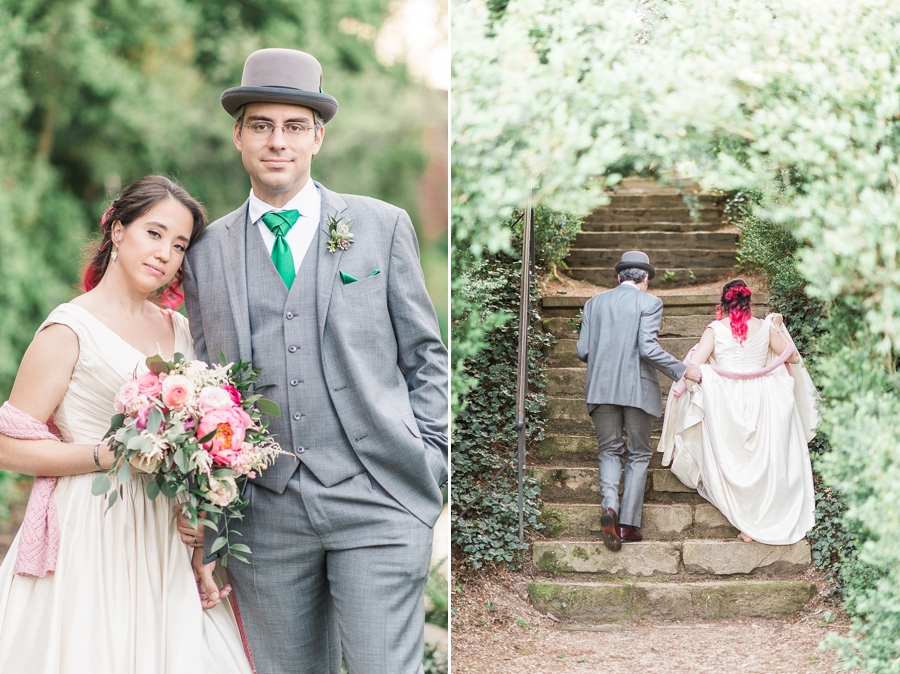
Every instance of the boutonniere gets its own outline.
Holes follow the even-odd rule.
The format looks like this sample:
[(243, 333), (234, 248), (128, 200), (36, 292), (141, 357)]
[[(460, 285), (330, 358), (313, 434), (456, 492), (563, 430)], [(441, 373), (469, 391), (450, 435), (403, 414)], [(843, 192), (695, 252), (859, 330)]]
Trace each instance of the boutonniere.
[(354, 240), (354, 236), (349, 230), (354, 221), (350, 220), (345, 221), (343, 217), (337, 217), (337, 213), (330, 215), (327, 220), (328, 229), (326, 233), (330, 236), (327, 245), (328, 252), (333, 254), (339, 249), (344, 251), (348, 250)]

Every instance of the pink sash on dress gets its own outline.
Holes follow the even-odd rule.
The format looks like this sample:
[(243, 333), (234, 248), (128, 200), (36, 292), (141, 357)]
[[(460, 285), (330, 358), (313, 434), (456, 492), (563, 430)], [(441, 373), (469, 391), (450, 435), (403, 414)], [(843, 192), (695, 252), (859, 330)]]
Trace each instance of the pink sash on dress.
[[(14, 572), (19, 575), (28, 575), (41, 578), (54, 573), (59, 545), (59, 533), (57, 516), (53, 495), (57, 481), (57, 477), (36, 477), (21, 528)], [(49, 440), (60, 441), (59, 432), (51, 420), (44, 424), (6, 402), (0, 408), (0, 434), (13, 438), (27, 440)]]

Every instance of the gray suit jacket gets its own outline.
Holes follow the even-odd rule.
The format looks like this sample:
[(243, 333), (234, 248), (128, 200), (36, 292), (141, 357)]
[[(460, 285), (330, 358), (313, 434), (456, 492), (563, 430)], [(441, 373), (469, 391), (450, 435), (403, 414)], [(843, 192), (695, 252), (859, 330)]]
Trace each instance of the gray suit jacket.
[[(336, 215), (352, 221), (354, 240), (348, 251), (327, 252), (322, 235), (318, 247), (307, 254), (319, 254), (316, 290), (316, 315), (308, 318), (318, 323), (323, 368), (333, 403), (348, 438), (370, 475), (410, 512), (430, 526), (436, 521), (442, 506), (441, 487), (446, 483), (448, 471), (448, 381), (447, 352), (441, 340), (434, 309), (425, 287), (414, 229), (405, 211), (372, 198), (334, 193), (317, 183), (321, 196), (321, 228), (327, 230), (326, 217)], [(189, 249), (184, 264), (185, 300), (198, 358), (218, 363), (220, 349), (229, 361), (251, 360), (251, 341), (246, 270), (246, 226), (247, 202), (241, 207), (213, 223)], [(340, 270), (361, 280), (345, 285), (340, 278)]]
[(661, 393), (657, 370), (676, 381), (682, 377), (686, 366), (660, 347), (658, 338), (663, 306), (662, 300), (645, 292), (630, 284), (621, 284), (616, 289), (593, 296), (584, 306), (580, 335), (576, 346), (578, 358), (588, 363), (586, 398), (588, 405), (609, 404), (637, 407), (658, 418), (662, 413)]

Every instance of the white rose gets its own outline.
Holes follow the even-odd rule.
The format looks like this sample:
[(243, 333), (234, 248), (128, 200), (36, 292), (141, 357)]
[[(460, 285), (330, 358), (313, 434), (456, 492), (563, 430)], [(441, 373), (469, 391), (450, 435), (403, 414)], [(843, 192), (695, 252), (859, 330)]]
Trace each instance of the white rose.
[(217, 478), (209, 476), (209, 488), (205, 494), (213, 504), (218, 506), (223, 507), (228, 505), (237, 498), (238, 494), (237, 486), (235, 480), (232, 476)]
[(227, 409), (233, 406), (230, 394), (221, 388), (215, 387), (206, 387), (202, 389), (198, 398), (199, 406), (205, 413), (215, 409)]

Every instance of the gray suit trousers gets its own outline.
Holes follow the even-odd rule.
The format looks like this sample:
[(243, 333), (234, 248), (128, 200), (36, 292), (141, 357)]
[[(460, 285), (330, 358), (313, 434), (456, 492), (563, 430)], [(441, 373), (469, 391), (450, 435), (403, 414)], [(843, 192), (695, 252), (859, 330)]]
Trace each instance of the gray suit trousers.
[(424, 643), (424, 612), (423, 591), (429, 568), (433, 530), (407, 511), (365, 472), (327, 488), (302, 464), (281, 494), (249, 484), (249, 502), (243, 522), (232, 523), (252, 550), (251, 565), (233, 561), (228, 567), (247, 632), (258, 674), (339, 674), (341, 649), (350, 674), (421, 674)]
[[(590, 413), (596, 432), (599, 449), (599, 476), (602, 500), (602, 509), (613, 508), (617, 512), (620, 523), (637, 527), (641, 525), (643, 501), (649, 463), (652, 453), (650, 446), (653, 416), (640, 408), (618, 405), (602, 404), (596, 406)], [(619, 486), (622, 474), (622, 458), (624, 454), (625, 458), (624, 490), (619, 508)], [(623, 440), (623, 429), (628, 443)]]

